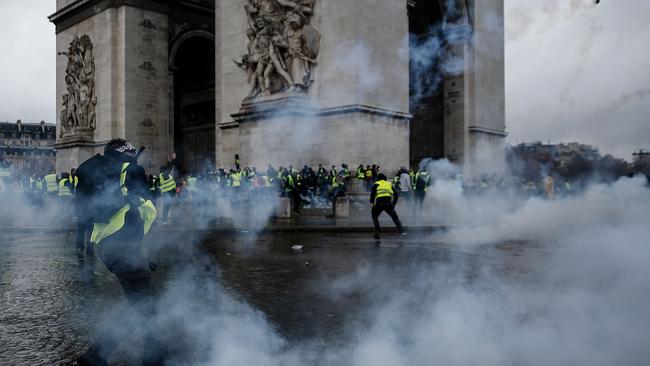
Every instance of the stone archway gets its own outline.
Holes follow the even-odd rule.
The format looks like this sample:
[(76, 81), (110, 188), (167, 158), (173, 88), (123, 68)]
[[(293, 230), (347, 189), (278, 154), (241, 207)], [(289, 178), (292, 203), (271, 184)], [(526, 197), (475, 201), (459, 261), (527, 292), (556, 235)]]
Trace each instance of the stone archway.
[(172, 122), (172, 127), (170, 132), (173, 137), (173, 150), (177, 155), (177, 163), (181, 173), (198, 173), (215, 168), (215, 62), (214, 35), (208, 31), (200, 30), (191, 30), (178, 37), (171, 48), (169, 62), (172, 82), (171, 95), (172, 110), (171, 114)]

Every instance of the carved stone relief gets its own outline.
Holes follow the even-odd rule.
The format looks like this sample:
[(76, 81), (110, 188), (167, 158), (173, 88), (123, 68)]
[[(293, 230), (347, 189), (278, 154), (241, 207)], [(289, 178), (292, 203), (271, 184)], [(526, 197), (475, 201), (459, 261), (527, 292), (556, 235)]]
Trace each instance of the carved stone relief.
[(248, 20), (247, 36), (249, 41), (247, 47), (248, 52), (235, 62), (247, 74), (251, 89), (247, 99), (251, 99), (262, 95), (266, 96), (284, 92), (305, 92), (313, 82), (314, 68), (317, 64), (321, 35), (310, 23), (313, 13), (315, 0), (248, 0), (244, 7)]
[(75, 35), (69, 46), (68, 51), (59, 53), (67, 56), (68, 60), (65, 74), (66, 92), (62, 97), (62, 108), (60, 116), (60, 137), (75, 135), (83, 130), (91, 130), (95, 128), (96, 122), (96, 111), (97, 97), (95, 93), (95, 67), (93, 51), (93, 45), (88, 35), (84, 35), (80, 37)]

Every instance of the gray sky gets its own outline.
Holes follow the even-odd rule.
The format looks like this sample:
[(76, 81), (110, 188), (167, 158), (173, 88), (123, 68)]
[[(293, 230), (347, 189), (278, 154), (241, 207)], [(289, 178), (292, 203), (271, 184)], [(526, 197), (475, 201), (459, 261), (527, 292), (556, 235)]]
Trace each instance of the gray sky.
[[(650, 20), (650, 0), (604, 0), (597, 6), (590, 0), (506, 0), (506, 90), (507, 125), (510, 143), (539, 140), (556, 142), (563, 141), (578, 141), (597, 145), (602, 151), (629, 159), (632, 151), (638, 148), (650, 148)], [(55, 121), (55, 48), (54, 27), (45, 18), (55, 10), (55, 0), (0, 0), (0, 48), (4, 51), (0, 59), (0, 121)]]
[(506, 83), (507, 121), (510, 142), (538, 140), (549, 141), (577, 141), (594, 144), (604, 152), (629, 160), (634, 149), (650, 147), (650, 0), (603, 0), (595, 6), (592, 0), (506, 0)]

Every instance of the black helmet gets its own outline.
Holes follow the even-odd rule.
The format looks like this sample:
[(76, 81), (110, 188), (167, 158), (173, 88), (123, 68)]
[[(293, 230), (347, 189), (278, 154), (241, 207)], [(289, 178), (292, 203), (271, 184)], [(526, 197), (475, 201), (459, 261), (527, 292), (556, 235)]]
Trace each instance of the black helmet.
[(110, 151), (113, 151), (129, 155), (133, 157), (137, 152), (136, 148), (125, 139), (117, 138), (119, 139), (114, 139), (107, 143), (107, 144), (104, 148), (104, 152), (107, 153)]

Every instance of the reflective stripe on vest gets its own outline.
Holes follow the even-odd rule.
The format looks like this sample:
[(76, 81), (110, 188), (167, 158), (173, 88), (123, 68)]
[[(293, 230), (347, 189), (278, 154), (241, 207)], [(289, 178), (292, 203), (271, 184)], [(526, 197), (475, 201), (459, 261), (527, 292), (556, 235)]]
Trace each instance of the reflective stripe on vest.
[[(124, 226), (125, 218), (126, 213), (130, 210), (130, 206), (128, 203), (123, 206), (105, 223), (94, 223), (90, 241), (95, 244), (99, 244), (104, 239), (114, 234)], [(145, 236), (149, 232), (151, 227), (157, 216), (157, 212), (152, 201), (140, 198), (140, 204), (137, 208), (139, 216), (143, 221), (143, 233)], [(123, 195), (127, 196), (128, 190), (125, 185), (126, 181), (126, 170), (130, 163), (123, 163), (120, 175), (120, 189)]]
[(161, 172), (159, 175), (159, 183), (160, 191), (163, 193), (169, 192), (176, 189), (176, 183), (173, 177), (169, 176), (166, 180), (164, 176)]
[(392, 184), (384, 180), (381, 180), (376, 182), (377, 188), (375, 198), (375, 204), (378, 198), (388, 197), (392, 198), (394, 194), (392, 186)]

